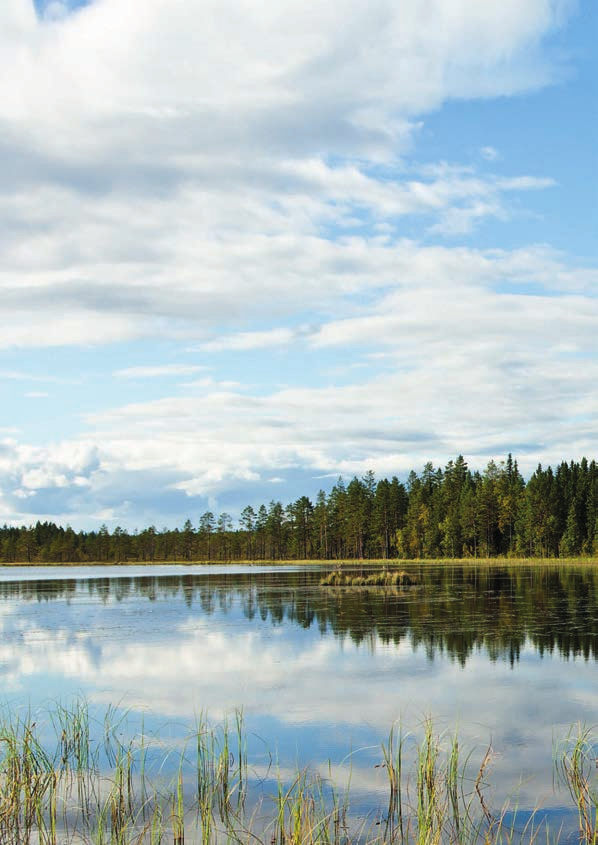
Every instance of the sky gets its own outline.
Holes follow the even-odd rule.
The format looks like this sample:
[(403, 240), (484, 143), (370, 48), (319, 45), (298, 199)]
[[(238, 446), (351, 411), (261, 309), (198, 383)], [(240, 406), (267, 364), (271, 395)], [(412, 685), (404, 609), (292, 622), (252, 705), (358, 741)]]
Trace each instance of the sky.
[(598, 5), (590, 0), (385, 0), (303, 3), (291, 0), (89, 0), (2, 0), (0, 13), (0, 523), (29, 524), (45, 519), (79, 528), (178, 526), (208, 510), (238, 515), (244, 505), (293, 500), (372, 469), (378, 477), (405, 477), (431, 460), (438, 467), (462, 453), (473, 470), (513, 453), (527, 478), (537, 465), (598, 456), (598, 203), (596, 102)]

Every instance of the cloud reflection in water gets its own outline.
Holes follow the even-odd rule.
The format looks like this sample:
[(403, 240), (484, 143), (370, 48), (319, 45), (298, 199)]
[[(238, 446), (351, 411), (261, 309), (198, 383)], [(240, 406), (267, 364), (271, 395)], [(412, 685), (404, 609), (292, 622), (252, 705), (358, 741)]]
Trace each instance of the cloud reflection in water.
[[(568, 619), (562, 618), (562, 630), (543, 631), (541, 623), (552, 613), (545, 606), (534, 616), (536, 581), (517, 578), (492, 580), (487, 572), (477, 583), (454, 586), (456, 594), (448, 597), (445, 583), (432, 581), (422, 590), (388, 596), (323, 593), (317, 586), (317, 573), (198, 575), (0, 584), (0, 673), (5, 697), (36, 702), (82, 694), (98, 708), (117, 703), (150, 712), (153, 720), (179, 719), (190, 724), (201, 710), (217, 721), (242, 706), (248, 728), (287, 766), (332, 762), (336, 769), (352, 749), (365, 749), (351, 757), (352, 782), (376, 788), (373, 765), (381, 759), (379, 744), (397, 720), (416, 733), (429, 715), (439, 730), (458, 730), (462, 747), (479, 749), (478, 760), (490, 743), (496, 751), (490, 778), (497, 802), (516, 789), (520, 806), (554, 803), (552, 772), (553, 740), (577, 721), (591, 723), (598, 709), (592, 629), (577, 632), (582, 639), (568, 652)], [(588, 574), (567, 575), (550, 584), (552, 597), (562, 591), (561, 609), (580, 605), (564, 599), (588, 591)]]

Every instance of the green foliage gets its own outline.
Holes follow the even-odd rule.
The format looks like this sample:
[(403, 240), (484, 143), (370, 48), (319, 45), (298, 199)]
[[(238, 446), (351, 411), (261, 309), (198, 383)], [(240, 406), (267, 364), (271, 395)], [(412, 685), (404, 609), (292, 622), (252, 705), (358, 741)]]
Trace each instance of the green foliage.
[(472, 472), (461, 454), (441, 469), (428, 462), (419, 476), (412, 470), (406, 486), (396, 478), (376, 480), (371, 470), (361, 478), (354, 477), (347, 485), (341, 477), (328, 493), (319, 491), (315, 505), (305, 494), (285, 507), (280, 501), (243, 508), (236, 528), (229, 513), (203, 513), (196, 526), (187, 518), (181, 530), (148, 528), (132, 534), (118, 525), (111, 533), (105, 524), (96, 531), (75, 533), (71, 527), (64, 528), (47, 521), (34, 526), (0, 527), (0, 560), (6, 563), (151, 562), (159, 560), (183, 561), (278, 560), (316, 559), (329, 560), (476, 558), (507, 556), (550, 558), (598, 554), (598, 467), (595, 461), (563, 462), (555, 470), (539, 465), (526, 484), (510, 454), (501, 463), (491, 461), (483, 472)]

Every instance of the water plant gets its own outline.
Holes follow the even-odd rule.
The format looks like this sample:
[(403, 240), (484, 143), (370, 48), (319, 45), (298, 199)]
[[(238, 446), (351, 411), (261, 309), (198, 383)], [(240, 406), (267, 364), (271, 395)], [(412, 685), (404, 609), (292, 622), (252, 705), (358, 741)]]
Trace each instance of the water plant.
[(598, 763), (598, 742), (591, 729), (586, 726), (577, 725), (557, 748), (556, 763), (557, 774), (567, 786), (576, 808), (581, 841), (597, 845), (598, 841), (598, 777), (597, 773)]
[[(429, 718), (416, 733), (407, 733), (401, 725), (394, 726), (382, 746), (378, 769), (386, 774), (386, 795), (377, 808), (361, 809), (350, 787), (339, 794), (332, 774), (304, 769), (288, 777), (271, 770), (265, 779), (253, 776), (249, 767), (242, 713), (236, 712), (232, 729), (228, 720), (213, 727), (203, 714), (177, 750), (144, 732), (125, 739), (123, 716), (112, 708), (104, 725), (92, 723), (86, 703), (77, 701), (71, 708), (55, 705), (49, 712), (21, 713), (9, 708), (0, 709), (0, 845), (221, 845), (474, 845), (531, 845), (536, 842), (556, 843), (561, 841), (561, 830), (554, 834), (534, 814), (519, 830), (513, 808), (495, 811), (485, 797), (492, 751), (489, 747), (477, 764), (472, 750), (463, 755), (457, 734), (438, 734)], [(598, 844), (596, 762), (596, 739), (591, 729), (577, 728), (555, 750), (557, 781), (566, 785), (573, 802), (577, 842), (586, 845)]]
[(327, 574), (320, 582), (320, 586), (343, 587), (355, 586), (364, 587), (404, 587), (411, 586), (417, 583), (417, 579), (415, 575), (404, 570), (391, 570), (384, 568), (377, 572), (366, 575), (362, 573), (357, 574), (348, 572), (343, 572), (337, 569)]

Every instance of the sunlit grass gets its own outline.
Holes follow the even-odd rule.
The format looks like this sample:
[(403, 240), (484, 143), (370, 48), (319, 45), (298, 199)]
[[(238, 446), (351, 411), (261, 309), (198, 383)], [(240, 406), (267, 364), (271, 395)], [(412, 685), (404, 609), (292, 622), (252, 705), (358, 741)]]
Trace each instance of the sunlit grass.
[(183, 560), (179, 559), (114, 561), (110, 560), (95, 561), (91, 560), (72, 562), (34, 561), (29, 563), (22, 561), (0, 561), (0, 568), (23, 567), (32, 568), (39, 567), (62, 568), (85, 567), (116, 567), (121, 568), (138, 567), (173, 566), (184, 567), (207, 566), (245, 566), (272, 567), (295, 566), (333, 566), (337, 568), (358, 567), (378, 567), (453, 566), (457, 565), (471, 567), (503, 566), (514, 567), (521, 566), (539, 568), (550, 566), (569, 567), (598, 566), (598, 556), (562, 557), (534, 557), (496, 556), (492, 557), (435, 558), (361, 559), (350, 558), (344, 559), (261, 559), (257, 560), (241, 559), (227, 560), (203, 559)]
[(390, 570), (385, 567), (369, 575), (353, 573), (352, 574), (336, 570), (329, 573), (319, 582), (321, 586), (343, 587), (354, 586), (379, 587), (402, 587), (411, 586), (417, 583), (417, 577), (403, 570)]

